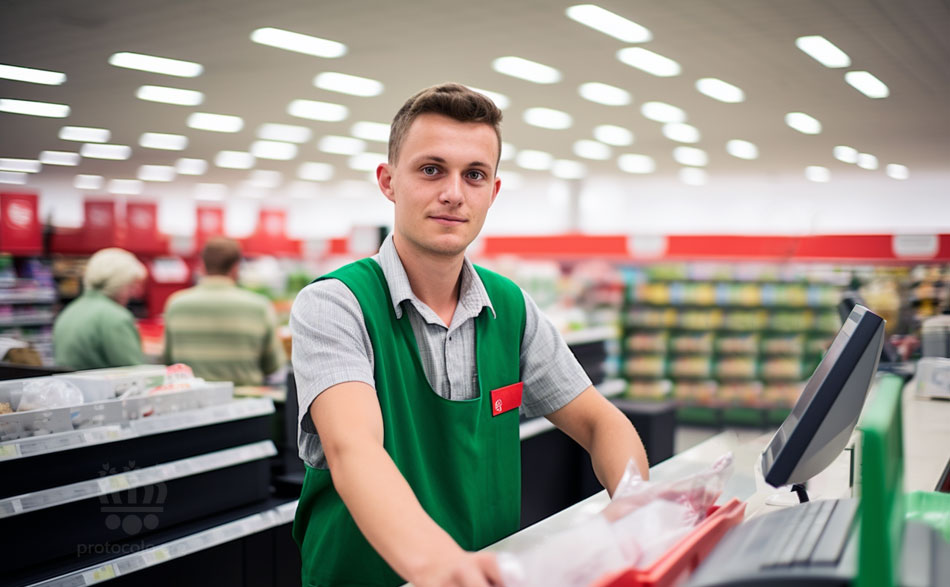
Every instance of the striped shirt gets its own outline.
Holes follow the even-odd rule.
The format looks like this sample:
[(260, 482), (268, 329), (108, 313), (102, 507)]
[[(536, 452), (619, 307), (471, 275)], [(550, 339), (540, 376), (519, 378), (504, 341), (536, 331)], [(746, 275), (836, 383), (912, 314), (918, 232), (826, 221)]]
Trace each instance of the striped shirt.
[(164, 359), (167, 364), (184, 363), (192, 368), (196, 376), (209, 380), (232, 381), (237, 385), (261, 385), (265, 376), (281, 367), (285, 360), (283, 350), (276, 335), (276, 317), (270, 302), (263, 296), (237, 287), (230, 277), (214, 275), (203, 277), (197, 286), (175, 293), (167, 302), (165, 312), (165, 338)]
[[(375, 387), (373, 350), (358, 301), (351, 291), (338, 280), (328, 279), (307, 286), (297, 295), (291, 312), (292, 358), (299, 407), (298, 448), (300, 457), (311, 467), (326, 468), (323, 450), (308, 408), (321, 392), (339, 383), (357, 381)], [(466, 400), (479, 396), (475, 355), (475, 319), (484, 308), (494, 313), (487, 291), (467, 257), (462, 268), (459, 301), (450, 325), (446, 326), (436, 313), (413, 294), (409, 281), (390, 235), (373, 258), (380, 266), (386, 279), (397, 319), (407, 312), (427, 379), (434, 392), (449, 400)], [(529, 417), (547, 415), (564, 406), (591, 385), (591, 381), (567, 346), (557, 329), (542, 313), (524, 291), (526, 321), (520, 356), (523, 387), (522, 411)]]

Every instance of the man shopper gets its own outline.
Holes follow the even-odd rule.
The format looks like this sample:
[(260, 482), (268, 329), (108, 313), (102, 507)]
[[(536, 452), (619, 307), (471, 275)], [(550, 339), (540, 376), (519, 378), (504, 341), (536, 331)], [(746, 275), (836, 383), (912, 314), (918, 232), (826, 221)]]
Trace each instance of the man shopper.
[(164, 360), (166, 364), (183, 363), (191, 367), (196, 376), (215, 381), (231, 381), (238, 385), (262, 385), (267, 375), (276, 371), (284, 364), (285, 356), (276, 332), (276, 317), (272, 305), (264, 296), (239, 288), (236, 284), (242, 252), (239, 244), (232, 239), (218, 236), (209, 239), (201, 253), (204, 275), (196, 286), (175, 293), (167, 300), (164, 317), (165, 327)]
[(543, 415), (589, 451), (596, 475), (605, 488), (614, 489), (631, 457), (646, 478), (649, 472), (643, 445), (627, 418), (598, 393), (554, 327), (521, 289), (508, 279), (473, 265), (465, 256), (466, 248), (479, 232), (499, 190), (500, 112), (488, 98), (454, 83), (425, 89), (406, 101), (392, 122), (387, 162), (377, 168), (378, 186), (394, 206), (394, 231), (374, 257), (350, 264), (321, 278), (300, 292), (292, 308), (293, 360), (300, 410), (299, 449), (307, 468), (293, 533), (301, 549), (304, 585), (396, 585), (408, 580), (417, 585), (491, 585), (501, 581), (494, 555), (476, 551), (516, 531), (519, 527), (520, 483), (519, 406), (530, 416)]

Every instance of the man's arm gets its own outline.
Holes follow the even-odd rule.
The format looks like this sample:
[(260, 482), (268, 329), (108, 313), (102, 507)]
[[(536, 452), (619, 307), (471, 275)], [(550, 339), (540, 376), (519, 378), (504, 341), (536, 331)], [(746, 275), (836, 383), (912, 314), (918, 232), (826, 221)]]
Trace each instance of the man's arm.
[(547, 416), (548, 420), (586, 449), (591, 457), (595, 474), (600, 483), (612, 494), (621, 478), (628, 461), (631, 457), (645, 480), (649, 478), (649, 467), (644, 447), (635, 429), (624, 414), (594, 388), (590, 386), (567, 404)]
[(334, 486), (362, 533), (373, 547), (399, 575), (417, 585), (447, 585), (486, 586), (500, 583), (500, 574), (494, 556), (489, 553), (473, 553), (462, 550), (447, 533), (431, 519), (421, 506), (409, 485), (383, 447), (383, 423), (375, 390), (363, 382), (345, 382), (326, 389), (311, 404), (310, 413), (322, 443)]

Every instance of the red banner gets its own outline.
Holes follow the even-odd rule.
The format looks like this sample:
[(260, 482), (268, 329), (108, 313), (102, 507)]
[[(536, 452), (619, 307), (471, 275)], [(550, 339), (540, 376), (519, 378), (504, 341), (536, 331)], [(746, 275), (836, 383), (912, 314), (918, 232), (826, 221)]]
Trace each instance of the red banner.
[(195, 250), (199, 252), (210, 237), (225, 234), (225, 218), (223, 208), (215, 206), (197, 206), (196, 213)]
[(114, 200), (85, 200), (84, 205), (85, 219), (83, 227), (84, 239), (84, 248), (89, 252), (93, 252), (103, 248), (117, 246), (117, 231), (116, 208)]
[(261, 209), (258, 224), (254, 233), (244, 241), (245, 253), (253, 255), (258, 254), (300, 256), (300, 242), (286, 237), (286, 211), (277, 209)]
[(148, 254), (160, 254), (164, 252), (163, 243), (158, 231), (157, 218), (157, 204), (150, 202), (136, 202), (126, 204), (126, 236), (125, 240), (127, 249), (135, 253)]
[(16, 255), (33, 255), (42, 253), (42, 234), (41, 227), (38, 217), (38, 200), (36, 194), (26, 193), (1, 193), (0, 198), (0, 250)]

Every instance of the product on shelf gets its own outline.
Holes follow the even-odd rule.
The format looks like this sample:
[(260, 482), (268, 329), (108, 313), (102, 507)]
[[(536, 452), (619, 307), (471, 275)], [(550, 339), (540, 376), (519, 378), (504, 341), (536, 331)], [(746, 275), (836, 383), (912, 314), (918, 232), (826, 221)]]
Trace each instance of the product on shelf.
[(655, 400), (664, 400), (671, 397), (673, 388), (672, 383), (669, 379), (660, 379), (652, 381), (631, 381), (626, 391), (626, 397), (634, 399)]

